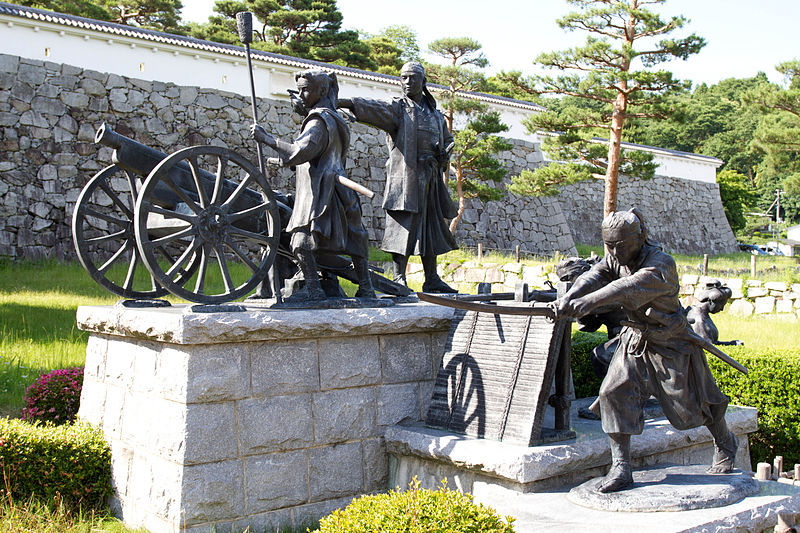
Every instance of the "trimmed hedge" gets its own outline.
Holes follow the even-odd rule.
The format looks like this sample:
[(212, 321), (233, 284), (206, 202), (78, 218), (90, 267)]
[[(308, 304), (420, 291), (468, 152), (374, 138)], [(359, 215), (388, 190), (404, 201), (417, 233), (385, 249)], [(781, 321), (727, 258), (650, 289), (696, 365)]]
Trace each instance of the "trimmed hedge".
[(456, 491), (447, 490), (445, 482), (437, 491), (420, 488), (420, 483), (415, 476), (407, 491), (393, 490), (388, 493), (364, 496), (353, 501), (344, 510), (339, 509), (322, 519), (316, 533), (368, 533), (376, 532), (439, 533), (456, 532), (513, 533), (513, 517), (505, 517), (505, 522), (493, 509), (472, 502), (472, 496)]
[[(751, 463), (766, 462), (771, 463), (775, 455), (783, 455), (785, 465), (800, 463), (800, 351), (764, 351), (756, 352), (743, 346), (724, 346), (724, 351), (748, 368), (749, 374), (745, 376), (712, 355), (706, 354), (711, 369), (722, 392), (729, 396), (732, 404), (758, 408), (758, 431), (750, 435)], [(573, 334), (572, 365), (573, 378), (577, 398), (597, 395), (601, 381), (595, 377), (589, 357), (592, 347), (606, 341), (606, 335), (577, 332)]]
[(7, 496), (6, 489), (14, 500), (26, 500), (32, 496), (45, 502), (61, 499), (67, 507), (101, 507), (112, 492), (111, 477), (111, 451), (100, 430), (85, 423), (58, 426), (30, 423), (16, 419), (2, 418), (0, 422), (0, 468), (5, 479), (0, 488), (0, 495)]
[(743, 375), (715, 357), (708, 355), (709, 364), (722, 392), (729, 396), (732, 404), (750, 406), (758, 409), (758, 431), (750, 435), (751, 461), (754, 466), (760, 461), (771, 463), (776, 455), (783, 455), (785, 466), (800, 463), (800, 354), (796, 351), (768, 351), (754, 352), (743, 347), (726, 346), (724, 350), (748, 369), (748, 376)]

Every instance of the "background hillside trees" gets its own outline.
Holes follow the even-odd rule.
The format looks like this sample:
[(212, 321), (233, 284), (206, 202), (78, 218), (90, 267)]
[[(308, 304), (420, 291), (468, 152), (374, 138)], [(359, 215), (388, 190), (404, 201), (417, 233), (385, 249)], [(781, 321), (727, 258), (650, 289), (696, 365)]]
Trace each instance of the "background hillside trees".
[(217, 0), (214, 9), (216, 15), (211, 16), (207, 23), (190, 25), (190, 34), (198, 38), (231, 44), (239, 44), (234, 15), (241, 11), (251, 11), (254, 15), (254, 40), (250, 47), (266, 51), (370, 70), (378, 70), (378, 64), (370, 57), (371, 51), (369, 44), (360, 40), (357, 32), (352, 30), (342, 30), (342, 14), (337, 8), (335, 0)]

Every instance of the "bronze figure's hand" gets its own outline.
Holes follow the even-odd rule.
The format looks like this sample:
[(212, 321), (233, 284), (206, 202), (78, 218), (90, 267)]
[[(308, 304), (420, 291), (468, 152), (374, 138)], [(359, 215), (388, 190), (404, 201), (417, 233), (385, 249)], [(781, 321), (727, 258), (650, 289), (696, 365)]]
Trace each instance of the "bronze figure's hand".
[(253, 138), (258, 142), (270, 146), (275, 146), (275, 140), (273, 136), (265, 131), (261, 126), (257, 124), (253, 124), (250, 128), (251, 136)]

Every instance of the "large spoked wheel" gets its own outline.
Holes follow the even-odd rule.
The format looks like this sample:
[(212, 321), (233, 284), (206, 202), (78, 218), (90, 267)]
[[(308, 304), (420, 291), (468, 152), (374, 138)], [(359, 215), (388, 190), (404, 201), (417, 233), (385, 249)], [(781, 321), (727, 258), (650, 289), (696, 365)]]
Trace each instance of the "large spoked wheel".
[[(228, 302), (245, 296), (264, 280), (277, 252), (280, 232), (280, 222), (277, 204), (265, 178), (247, 159), (226, 148), (211, 146), (196, 146), (174, 152), (155, 167), (143, 185), (135, 207), (135, 235), (144, 263), (157, 282), (173, 294), (189, 301), (208, 304)], [(188, 281), (179, 274), (195, 255), (199, 258), (197, 271)], [(160, 248), (165, 248), (177, 259), (165, 261), (156, 252)]]
[[(141, 256), (135, 244), (134, 217), (134, 208), (138, 190), (137, 178), (129, 172), (115, 165), (110, 165), (93, 176), (80, 192), (73, 214), (72, 225), (73, 241), (79, 261), (96, 282), (111, 292), (123, 298), (140, 299), (158, 298), (168, 293), (144, 267)], [(191, 269), (197, 266), (196, 258), (192, 258), (187, 269), (179, 274), (187, 280)], [(161, 248), (156, 252), (169, 260), (165, 249)]]

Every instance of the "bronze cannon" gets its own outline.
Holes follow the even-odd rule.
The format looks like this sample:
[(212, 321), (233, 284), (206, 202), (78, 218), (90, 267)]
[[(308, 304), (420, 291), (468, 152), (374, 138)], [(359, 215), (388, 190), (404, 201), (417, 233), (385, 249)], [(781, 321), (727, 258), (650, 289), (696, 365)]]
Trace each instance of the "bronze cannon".
[[(170, 293), (189, 301), (207, 304), (224, 303), (242, 298), (261, 285), (260, 296), (273, 296), (286, 281), (284, 290), (292, 291), (293, 258), (284, 229), (292, 211), (292, 198), (270, 188), (268, 178), (249, 159), (224, 147), (202, 145), (182, 149), (168, 155), (118, 133), (104, 123), (96, 133), (95, 142), (113, 149), (112, 164), (100, 171), (89, 180), (78, 197), (73, 216), (73, 239), (78, 258), (94, 280), (113, 293), (128, 299), (153, 299)], [(341, 292), (337, 277), (354, 281), (355, 273), (348, 258), (340, 256), (326, 256), (319, 259), (320, 270), (332, 292)], [(390, 295), (407, 295), (408, 289), (379, 275), (374, 268), (371, 273), (375, 289)]]

